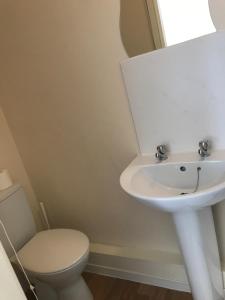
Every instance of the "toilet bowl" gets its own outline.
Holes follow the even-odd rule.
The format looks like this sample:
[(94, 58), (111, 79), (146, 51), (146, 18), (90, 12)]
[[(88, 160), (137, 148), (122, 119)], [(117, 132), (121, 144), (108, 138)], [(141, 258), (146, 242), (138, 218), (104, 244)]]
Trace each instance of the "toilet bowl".
[(89, 249), (89, 241), (85, 234), (78, 231), (69, 229), (54, 229), (37, 233), (18, 253), (18, 256), (22, 264), (29, 275), (35, 283), (37, 294), (40, 300), (46, 300), (46, 294), (52, 293), (51, 297), (48, 296), (48, 300), (53, 300), (57, 299), (64, 300), (89, 300), (93, 299), (89, 290), (81, 275), (88, 261)]
[[(15, 185), (0, 193), (0, 219), (4, 224), (8, 233), (17, 252), (19, 258), (32, 283), (35, 285), (35, 289), (39, 300), (92, 300), (93, 298), (91, 293), (81, 275), (87, 263), (89, 254), (89, 241), (85, 234), (79, 231), (71, 229), (55, 229), (42, 231), (37, 234), (32, 214), (28, 205), (24, 191), (20, 185)], [(9, 257), (13, 254), (12, 250), (5, 236), (4, 231), (0, 227), (0, 238)]]

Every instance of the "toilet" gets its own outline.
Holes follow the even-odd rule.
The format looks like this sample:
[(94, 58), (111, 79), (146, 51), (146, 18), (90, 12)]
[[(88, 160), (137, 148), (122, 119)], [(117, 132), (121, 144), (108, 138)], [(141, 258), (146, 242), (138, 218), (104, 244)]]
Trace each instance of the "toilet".
[[(81, 275), (87, 263), (89, 254), (89, 241), (85, 234), (79, 231), (70, 229), (55, 229), (38, 232), (36, 230), (35, 223), (23, 189), (18, 183), (9, 188), (0, 192), (0, 219), (3, 223), (16, 250), (19, 258), (31, 281), (35, 286), (36, 293), (39, 300), (93, 300), (93, 297)], [(0, 239), (9, 257), (12, 258), (14, 254), (0, 224)]]

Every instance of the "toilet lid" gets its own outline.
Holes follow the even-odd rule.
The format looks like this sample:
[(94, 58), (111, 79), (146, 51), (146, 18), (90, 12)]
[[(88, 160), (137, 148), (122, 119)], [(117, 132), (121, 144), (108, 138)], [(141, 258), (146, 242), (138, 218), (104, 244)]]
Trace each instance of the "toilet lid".
[(52, 230), (48, 230), (37, 233), (18, 253), (19, 258), (21, 262), (25, 269), (32, 272), (39, 273), (50, 273), (59, 272), (69, 268), (73, 265), (77, 263), (84, 255), (88, 253), (89, 249), (89, 241), (87, 237), (82, 233), (78, 231), (70, 229), (56, 229)]

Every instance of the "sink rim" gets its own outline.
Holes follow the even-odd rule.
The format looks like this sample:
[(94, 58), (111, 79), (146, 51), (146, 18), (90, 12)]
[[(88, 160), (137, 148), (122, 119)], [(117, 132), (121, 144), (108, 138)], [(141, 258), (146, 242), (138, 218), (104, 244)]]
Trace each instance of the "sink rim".
[[(177, 202), (181, 208), (184, 204), (184, 206), (188, 207), (188, 201), (190, 201), (190, 207), (203, 207), (207, 206), (202, 203), (198, 202), (194, 203), (195, 199), (200, 197), (203, 202), (203, 197), (207, 197), (210, 201), (210, 205), (216, 204), (216, 203), (225, 199), (224, 195), (225, 191), (225, 178), (224, 181), (194, 193), (190, 193), (185, 195), (181, 195), (155, 196), (145, 195), (136, 191), (132, 186), (131, 181), (132, 177), (140, 170), (144, 167), (148, 167), (159, 165), (178, 165), (194, 163), (198, 163), (202, 164), (206, 163), (216, 163), (225, 162), (225, 150), (221, 151), (214, 152), (211, 156), (204, 159), (199, 159), (198, 155), (194, 153), (190, 153), (176, 154), (170, 156), (170, 158), (165, 161), (159, 162), (156, 161), (153, 155), (138, 155), (122, 173), (120, 177), (120, 183), (125, 192), (141, 201), (143, 201), (152, 206), (156, 206), (160, 207), (162, 205), (168, 206), (170, 203), (175, 206)], [(161, 207), (161, 209), (168, 211), (174, 211), (174, 209), (165, 208)], [(216, 196), (215, 200), (209, 199), (212, 195)], [(204, 201), (207, 203), (207, 200)]]
[[(173, 200), (178, 199), (178, 200), (186, 198), (186, 199), (191, 198), (193, 198), (193, 195), (199, 195), (199, 196), (207, 193), (207, 191), (215, 192), (219, 189), (217, 188), (225, 186), (225, 180), (224, 178), (224, 182), (220, 183), (217, 184), (199, 191), (193, 192), (188, 193), (183, 195), (165, 196), (164, 197), (160, 196), (151, 196), (151, 199), (158, 200), (170, 200), (171, 197)], [(125, 169), (125, 171), (121, 174), (120, 179), (120, 183), (124, 190), (128, 192), (128, 194), (134, 195), (134, 196), (139, 195), (141, 195), (137, 193), (133, 190), (132, 194), (129, 191), (128, 187), (132, 187), (133, 186), (129, 185), (130, 181), (128, 181), (126, 177), (129, 172), (129, 179), (131, 179), (133, 175), (135, 175), (138, 171), (148, 167), (155, 166), (154, 164), (150, 164), (146, 166), (132, 166), (129, 170)], [(175, 162), (172, 162), (168, 163), (164, 163), (164, 165), (176, 165), (176, 163)], [(178, 164), (187, 164), (194, 163), (196, 162), (178, 162)], [(225, 161), (219, 160), (215, 160), (217, 161), (207, 161), (211, 163), (218, 162), (224, 162), (225, 164)], [(148, 198), (146, 199), (147, 201), (149, 196), (143, 196), (143, 198)]]

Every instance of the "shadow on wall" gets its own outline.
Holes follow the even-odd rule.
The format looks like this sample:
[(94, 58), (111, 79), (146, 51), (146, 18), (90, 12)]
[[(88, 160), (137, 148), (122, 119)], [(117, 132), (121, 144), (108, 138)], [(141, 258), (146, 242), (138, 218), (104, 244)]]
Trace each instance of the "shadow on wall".
[(122, 42), (129, 57), (133, 57), (147, 52), (155, 50), (155, 46), (153, 38), (152, 32), (148, 10), (146, 0), (120, 0), (120, 29)]

